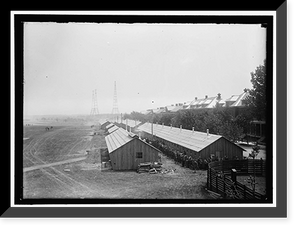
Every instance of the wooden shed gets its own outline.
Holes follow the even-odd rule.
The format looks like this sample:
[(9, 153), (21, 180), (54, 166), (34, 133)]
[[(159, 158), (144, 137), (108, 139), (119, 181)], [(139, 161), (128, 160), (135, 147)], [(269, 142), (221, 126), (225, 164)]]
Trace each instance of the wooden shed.
[(100, 125), (101, 129), (106, 129), (106, 126), (112, 123), (108, 122), (110, 121), (106, 121), (100, 124), (102, 125), (101, 126)]
[(227, 157), (229, 159), (243, 159), (243, 153), (244, 149), (222, 136), (208, 133), (209, 131), (206, 133), (190, 130), (168, 126), (161, 125), (157, 124), (153, 124), (153, 138), (152, 135), (152, 129), (150, 123), (146, 123), (138, 127), (137, 131), (142, 138), (145, 138), (157, 140), (167, 145), (173, 149), (177, 150), (190, 156), (196, 159), (201, 158), (205, 159), (210, 157), (223, 158)]
[(151, 145), (147, 143), (142, 140), (136, 135), (128, 132), (122, 128), (119, 128), (113, 132), (105, 137), (105, 139), (107, 146), (111, 163), (113, 170), (137, 170), (139, 163), (150, 162), (157, 162), (159, 155), (160, 151)]

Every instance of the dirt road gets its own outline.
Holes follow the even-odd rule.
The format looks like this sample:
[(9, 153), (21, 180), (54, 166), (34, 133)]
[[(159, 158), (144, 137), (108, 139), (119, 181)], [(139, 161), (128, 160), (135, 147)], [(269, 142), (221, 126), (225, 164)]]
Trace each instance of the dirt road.
[(26, 172), (35, 170), (44, 168), (51, 167), (59, 165), (62, 165), (75, 162), (81, 161), (86, 159), (86, 156), (83, 157), (75, 158), (62, 161), (51, 163), (39, 165), (35, 165), (30, 167), (24, 168), (23, 169), (24, 174)]

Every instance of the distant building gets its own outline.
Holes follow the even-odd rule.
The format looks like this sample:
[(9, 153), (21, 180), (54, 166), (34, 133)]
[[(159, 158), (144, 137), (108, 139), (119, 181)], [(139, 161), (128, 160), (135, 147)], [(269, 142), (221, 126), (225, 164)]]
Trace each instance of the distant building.
[(152, 109), (147, 109), (149, 110), (144, 110), (139, 113), (146, 115), (147, 115), (151, 113), (152, 111)]
[(183, 103), (178, 103), (174, 104), (171, 105), (167, 106), (166, 107), (166, 112), (176, 112), (183, 109)]
[(122, 123), (114, 123), (118, 126), (128, 131), (130, 131), (134, 129), (142, 123), (141, 121), (128, 119), (124, 119), (120, 122)]
[(103, 129), (103, 130), (107, 128), (105, 127), (112, 123), (108, 122), (110, 121), (106, 121), (104, 122), (102, 121), (100, 122), (101, 126), (100, 124), (101, 129)]
[(217, 106), (222, 107), (225, 105), (225, 101), (221, 99), (221, 94), (219, 93), (218, 95), (213, 97), (208, 97), (207, 94), (204, 98), (198, 99), (198, 97), (194, 97), (196, 98), (192, 101), (190, 103), (188, 106), (184, 107), (186, 109), (211, 109), (217, 107)]
[(229, 99), (225, 100), (227, 108), (228, 107), (245, 107), (246, 105), (245, 106), (245, 101), (247, 97), (250, 94), (246, 91), (245, 90), (242, 94), (238, 95), (232, 95)]

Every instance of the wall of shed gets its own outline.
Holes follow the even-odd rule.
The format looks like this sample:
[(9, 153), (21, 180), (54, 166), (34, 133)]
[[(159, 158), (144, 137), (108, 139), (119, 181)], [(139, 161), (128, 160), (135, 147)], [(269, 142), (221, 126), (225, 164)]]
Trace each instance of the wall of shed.
[(210, 145), (199, 152), (201, 158), (209, 158), (213, 153), (217, 158), (217, 152), (219, 152), (220, 158), (224, 158), (226, 156), (230, 159), (238, 158), (239, 159), (243, 159), (243, 150), (231, 142), (226, 139), (222, 137)]
[[(146, 144), (140, 140), (138, 139), (133, 139), (133, 140), (129, 142), (113, 152), (109, 154), (113, 170), (136, 170), (138, 167), (139, 163), (148, 162), (157, 162), (158, 160), (158, 155), (159, 151)], [(142, 152), (143, 154), (142, 158), (136, 158), (136, 153), (138, 152)]]

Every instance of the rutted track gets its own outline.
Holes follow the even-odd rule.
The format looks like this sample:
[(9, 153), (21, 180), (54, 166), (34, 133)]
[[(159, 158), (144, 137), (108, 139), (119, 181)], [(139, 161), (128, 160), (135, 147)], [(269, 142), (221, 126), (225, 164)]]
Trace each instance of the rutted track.
[[(51, 164), (54, 161), (69, 156), (72, 150), (79, 149), (75, 147), (85, 148), (93, 143), (80, 137), (85, 133), (82, 129), (75, 130), (68, 127), (60, 128), (55, 130), (47, 131), (32, 138), (30, 142), (25, 146), (24, 144), (23, 154), (24, 160), (29, 166), (23, 166), (26, 167), (31, 167)], [(60, 170), (53, 166), (50, 166), (46, 168), (41, 168), (35, 171), (41, 171), (42, 175), (52, 182), (49, 184), (55, 187), (55, 184), (58, 189), (60, 188), (64, 193), (66, 188), (69, 194), (70, 195), (82, 195), (83, 191), (85, 193), (83, 195), (97, 195), (97, 192), (86, 185), (84, 183), (80, 182), (67, 173)], [(57, 147), (64, 144), (65, 140), (61, 138), (67, 139), (68, 135), (69, 130), (71, 138), (76, 137), (75, 139), (70, 140), (70, 142), (66, 141), (67, 145), (62, 146), (59, 152), (51, 158), (51, 157), (47, 159), (44, 150), (48, 146), (57, 145)], [(24, 180), (27, 180), (26, 171), (24, 174)], [(65, 164), (63, 160), (61, 164)], [(50, 154), (54, 154), (51, 151)]]

